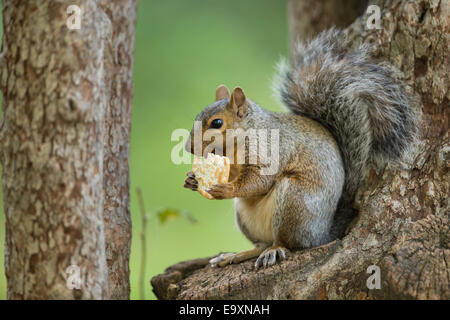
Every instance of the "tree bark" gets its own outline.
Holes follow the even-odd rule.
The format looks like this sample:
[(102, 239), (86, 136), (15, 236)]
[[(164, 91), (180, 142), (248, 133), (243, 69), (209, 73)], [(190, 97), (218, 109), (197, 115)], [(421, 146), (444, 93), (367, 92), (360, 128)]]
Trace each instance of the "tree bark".
[[(382, 30), (366, 30), (367, 14), (359, 18), (345, 30), (355, 46), (365, 40), (375, 44), (377, 58), (389, 61), (402, 70), (406, 81), (418, 97), (418, 106), (422, 111), (421, 132), (420, 141), (400, 168), (388, 165), (381, 173), (372, 169), (356, 199), (359, 215), (346, 237), (323, 246), (292, 253), (288, 260), (263, 270), (254, 271), (252, 261), (219, 269), (206, 266), (207, 259), (182, 262), (167, 269), (165, 273), (152, 278), (153, 290), (160, 299), (393, 299), (450, 299), (450, 253), (449, 204), (448, 200), (450, 176), (449, 107), (449, 1), (406, 1), (375, 1), (382, 9)], [(370, 265), (379, 266), (381, 273), (381, 289), (368, 289), (367, 282), (370, 275), (367, 270)]]
[(131, 239), (131, 220), (129, 208), (129, 147), (131, 124), (131, 107), (133, 92), (132, 77), (133, 73), (135, 38), (134, 36), (137, 4), (135, 0), (128, 1), (118, 0), (102, 0), (99, 7), (107, 14), (112, 29), (111, 38), (108, 42), (108, 49), (105, 53), (104, 64), (105, 71), (104, 76), (105, 94), (108, 99), (105, 114), (104, 156), (103, 163), (103, 184), (105, 193), (104, 198), (104, 215), (106, 246), (106, 256), (108, 268), (110, 291), (110, 299), (129, 299), (130, 291), (129, 274), (129, 263)]
[[(3, 5), (4, 32), (0, 65), (3, 97), (3, 120), (0, 133), (1, 157), (3, 168), (3, 187), (6, 222), (5, 269), (7, 280), (7, 298), (12, 299), (86, 299), (129, 298), (129, 269), (128, 265), (131, 231), (128, 203), (128, 146), (132, 92), (132, 77), (136, 7), (136, 0), (96, 1), (37, 1), (4, 0)], [(70, 4), (81, 7), (81, 29), (71, 31), (66, 24), (68, 17), (67, 9)], [(80, 269), (81, 287), (75, 290), (66, 285), (71, 276), (67, 272), (68, 266), (76, 266)]]
[(287, 12), (289, 23), (290, 39), (292, 44), (299, 39), (308, 40), (315, 36), (321, 31), (329, 28), (335, 26), (339, 28), (344, 28), (349, 26), (355, 19), (361, 15), (366, 8), (367, 1), (363, 0), (345, 0), (341, 1), (331, 0), (318, 0), (314, 1), (302, 0), (288, 0)]

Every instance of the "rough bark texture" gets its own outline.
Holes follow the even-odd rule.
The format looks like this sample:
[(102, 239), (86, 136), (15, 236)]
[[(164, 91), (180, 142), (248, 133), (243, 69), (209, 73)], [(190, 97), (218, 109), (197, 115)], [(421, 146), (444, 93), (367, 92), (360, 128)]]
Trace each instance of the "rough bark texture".
[[(418, 105), (423, 111), (420, 142), (400, 169), (389, 165), (381, 172), (372, 171), (361, 188), (356, 203), (361, 213), (346, 236), (324, 246), (292, 253), (288, 260), (269, 268), (257, 271), (253, 270), (253, 261), (228, 266), (222, 269), (203, 267), (207, 260), (191, 262), (187, 261), (169, 268), (165, 273), (152, 279), (153, 289), (158, 297), (164, 299), (385, 299), (393, 298), (412, 299), (450, 299), (450, 276), (449, 185), (450, 181), (449, 100), (449, 2), (436, 0), (400, 1), (375, 1), (382, 9), (382, 30), (365, 30), (367, 16), (360, 17), (346, 31), (355, 44), (365, 41), (375, 42), (377, 57), (389, 61), (403, 71), (406, 81), (418, 96)], [(381, 271), (381, 289), (368, 289), (366, 283), (369, 276), (366, 269), (371, 265), (378, 265)]]
[(103, 172), (104, 200), (104, 215), (106, 246), (106, 256), (108, 268), (110, 291), (110, 299), (128, 299), (130, 294), (129, 273), (129, 262), (131, 238), (131, 220), (129, 208), (129, 147), (131, 116), (131, 106), (133, 94), (132, 78), (133, 72), (135, 39), (134, 35), (136, 15), (136, 1), (110, 0), (101, 0), (100, 7), (108, 16), (112, 30), (111, 38), (108, 42), (108, 49), (105, 53), (104, 76), (105, 94), (108, 100), (106, 105), (105, 122)]
[[(40, 1), (4, 0), (3, 5), (4, 34), (1, 61), (1, 88), (3, 92), (3, 117), (0, 140), (6, 222), (5, 265), (7, 281), (7, 295), (9, 299), (81, 299), (129, 298), (128, 262), (130, 243), (130, 221), (128, 207), (128, 145), (132, 88), (131, 78), (133, 62), (136, 4), (135, 0), (115, 1)], [(66, 23), (68, 16), (66, 10), (69, 5), (78, 5), (81, 9), (81, 30), (68, 30)], [(71, 290), (66, 285), (67, 276), (66, 270), (69, 265), (79, 266), (81, 273), (81, 288)]]
[(355, 19), (361, 15), (366, 8), (367, 1), (363, 0), (345, 0), (341, 1), (331, 0), (317, 0), (313, 1), (303, 0), (289, 0), (287, 5), (291, 42), (292, 44), (298, 39), (310, 39), (322, 30), (335, 26), (343, 29), (353, 23)]

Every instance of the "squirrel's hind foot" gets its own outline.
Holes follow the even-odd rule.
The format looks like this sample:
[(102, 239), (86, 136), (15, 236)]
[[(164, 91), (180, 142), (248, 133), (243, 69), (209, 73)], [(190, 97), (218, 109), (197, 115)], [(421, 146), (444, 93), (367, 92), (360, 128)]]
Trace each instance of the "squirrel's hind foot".
[(215, 257), (210, 260), (209, 262), (212, 267), (223, 267), (228, 264), (231, 264), (233, 260), (236, 255), (236, 253), (222, 253)]
[(262, 243), (257, 243), (253, 249), (247, 251), (236, 253), (226, 253), (220, 254), (216, 257), (210, 260), (209, 262), (212, 267), (224, 267), (230, 264), (236, 264), (260, 256), (268, 246), (268, 244)]
[(274, 265), (276, 262), (278, 257), (280, 261), (285, 260), (289, 251), (289, 250), (283, 247), (274, 245), (268, 248), (261, 253), (255, 263), (255, 269), (259, 269), (261, 267), (266, 267)]

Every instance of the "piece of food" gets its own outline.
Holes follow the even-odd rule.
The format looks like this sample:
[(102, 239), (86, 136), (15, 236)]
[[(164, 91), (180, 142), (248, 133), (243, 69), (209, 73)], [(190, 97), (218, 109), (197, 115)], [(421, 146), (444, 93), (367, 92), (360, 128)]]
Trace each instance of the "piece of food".
[(209, 153), (206, 158), (195, 156), (194, 157), (193, 167), (192, 170), (195, 174), (195, 178), (198, 182), (198, 190), (201, 195), (208, 199), (213, 199), (213, 196), (207, 192), (213, 185), (221, 183), (227, 183), (229, 178), (230, 168), (230, 162), (229, 158)]

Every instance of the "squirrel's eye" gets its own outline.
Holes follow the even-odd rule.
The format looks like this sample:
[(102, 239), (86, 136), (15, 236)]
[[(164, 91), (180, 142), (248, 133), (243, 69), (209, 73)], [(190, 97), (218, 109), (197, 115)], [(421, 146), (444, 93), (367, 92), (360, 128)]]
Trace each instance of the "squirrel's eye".
[(221, 128), (223, 124), (223, 120), (221, 119), (216, 119), (212, 121), (210, 127), (213, 128), (217, 129)]

